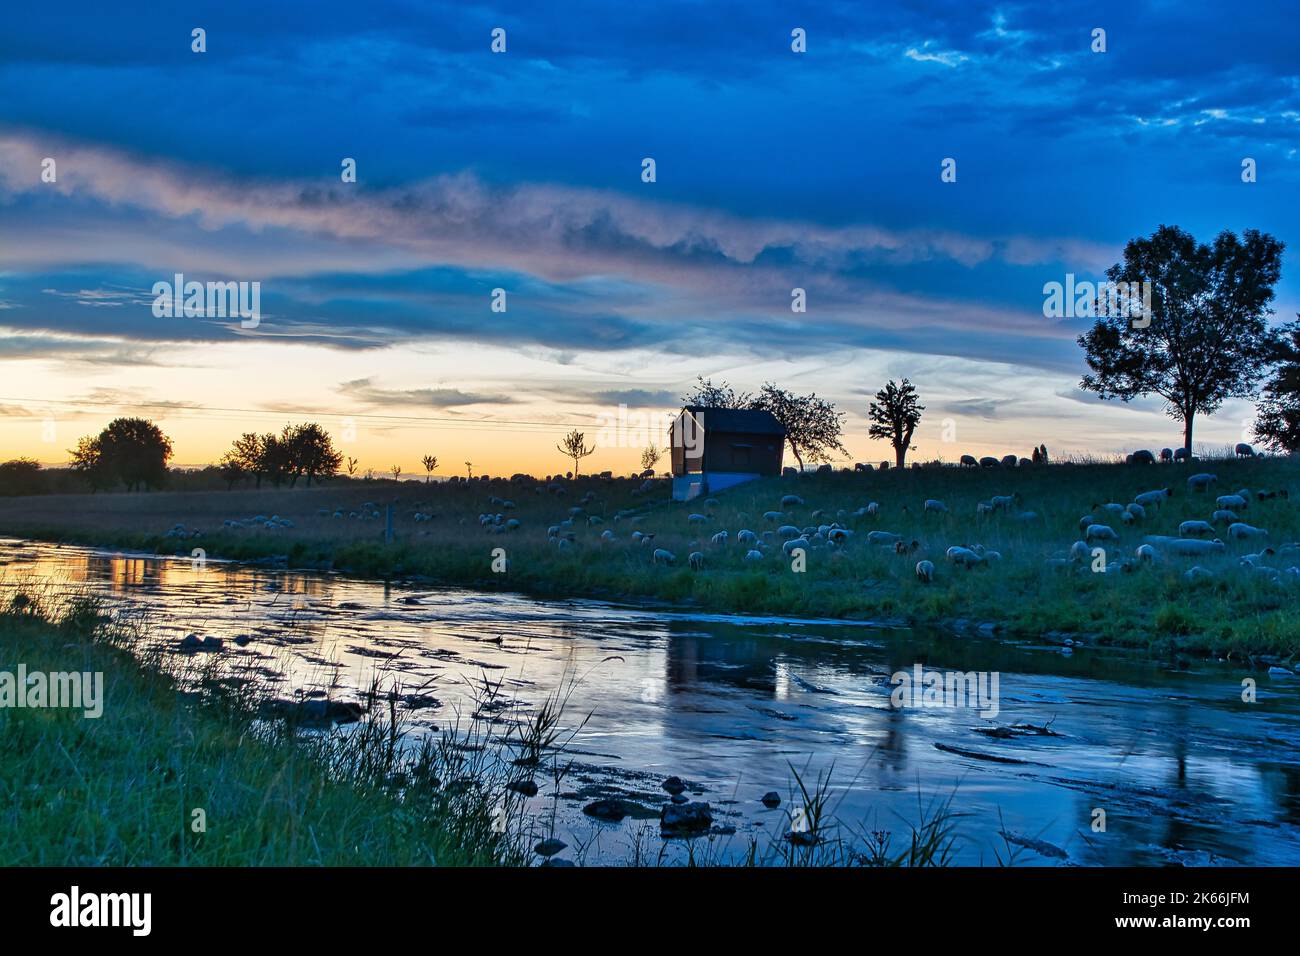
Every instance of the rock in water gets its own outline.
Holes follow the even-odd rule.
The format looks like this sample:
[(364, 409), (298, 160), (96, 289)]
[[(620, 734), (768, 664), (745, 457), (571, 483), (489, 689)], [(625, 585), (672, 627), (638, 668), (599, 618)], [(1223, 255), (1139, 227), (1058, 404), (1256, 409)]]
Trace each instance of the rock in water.
[(595, 818), (612, 822), (618, 822), (628, 815), (629, 811), (628, 805), (625, 801), (615, 798), (607, 798), (595, 801), (582, 809), (584, 813)]
[(671, 776), (661, 783), (662, 789), (671, 795), (677, 795), (686, 790), (686, 785), (678, 776)]
[(781, 796), (775, 791), (770, 791), (761, 796), (761, 801), (766, 807), (771, 808), (778, 807), (781, 803)]
[(710, 804), (702, 802), (691, 802), (681, 805), (664, 805), (661, 815), (661, 831), (688, 832), (706, 830), (711, 826), (713, 821)]
[(558, 853), (567, 847), (567, 844), (555, 838), (550, 838), (537, 844), (534, 849), (537, 854), (546, 857), (551, 857)]
[(539, 790), (537, 784), (531, 780), (524, 780), (520, 781), (515, 781), (507, 784), (507, 789), (521, 794), (527, 797), (535, 796)]

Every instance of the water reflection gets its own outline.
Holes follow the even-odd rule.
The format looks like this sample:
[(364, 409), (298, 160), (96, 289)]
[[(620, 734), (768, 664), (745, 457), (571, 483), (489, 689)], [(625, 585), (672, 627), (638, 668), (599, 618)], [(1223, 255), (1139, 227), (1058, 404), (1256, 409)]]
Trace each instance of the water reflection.
[[(186, 633), (252, 636), (247, 648), (227, 650), (230, 660), (278, 672), (285, 688), (331, 688), (336, 697), (367, 685), (377, 670), (411, 688), (427, 685), (443, 706), (413, 712), (426, 727), (446, 723), (473, 709), (473, 687), (486, 676), (524, 704), (535, 704), (567, 679), (578, 681), (569, 706), (575, 723), (590, 711), (591, 719), (574, 745), (576, 769), (560, 801), (560, 836), (571, 843), (598, 838), (587, 862), (626, 857), (638, 822), (604, 825), (582, 815), (581, 806), (600, 787), (651, 799), (663, 777), (675, 773), (703, 790), (719, 822), (735, 827), (737, 852), (753, 834), (782, 833), (787, 817), (757, 802), (770, 789), (789, 795), (792, 766), (812, 777), (829, 771), (839, 818), (903, 834), (921, 804), (951, 795), (959, 813), (960, 862), (991, 862), (1008, 848), (999, 827), (1017, 835), (1021, 863), (1136, 864), (1193, 863), (1294, 864), (1300, 861), (1300, 682), (1208, 663), (1181, 672), (1125, 654), (1059, 650), (948, 634), (820, 622), (754, 621), (630, 610), (572, 601), (538, 602), (511, 595), (369, 583), (335, 576), (100, 553), (73, 547), (0, 541), (3, 587), (91, 588), (145, 619), (160, 640), (174, 641)], [(944, 670), (999, 672), (1001, 712), (992, 721), (967, 708), (896, 709), (890, 705), (890, 675), (918, 664)], [(1241, 701), (1242, 677), (1259, 680), (1258, 703)], [(1105, 832), (1092, 829), (1098, 810), (1105, 813)], [(544, 788), (538, 807), (554, 797)]]

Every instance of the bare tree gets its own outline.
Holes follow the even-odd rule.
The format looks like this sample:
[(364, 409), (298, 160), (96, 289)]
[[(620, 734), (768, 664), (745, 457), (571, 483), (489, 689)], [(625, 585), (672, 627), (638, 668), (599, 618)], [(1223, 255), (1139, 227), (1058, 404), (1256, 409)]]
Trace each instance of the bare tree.
[(392, 475), (394, 480), (399, 480), (402, 472), (402, 469), (400, 465), (392, 465), (389, 470)]
[(561, 444), (557, 445), (557, 450), (574, 460), (574, 475), (579, 474), (579, 464), (581, 459), (590, 455), (595, 451), (594, 446), (589, 448), (585, 445), (583, 433), (574, 430), (563, 439)]
[(436, 470), (438, 462), (436, 456), (429, 455), (425, 455), (421, 461), (426, 471), (426, 485), (430, 480), (431, 476), (434, 470)]
[(357, 458), (349, 457), (346, 460), (346, 472), (349, 477), (354, 477), (359, 463)]

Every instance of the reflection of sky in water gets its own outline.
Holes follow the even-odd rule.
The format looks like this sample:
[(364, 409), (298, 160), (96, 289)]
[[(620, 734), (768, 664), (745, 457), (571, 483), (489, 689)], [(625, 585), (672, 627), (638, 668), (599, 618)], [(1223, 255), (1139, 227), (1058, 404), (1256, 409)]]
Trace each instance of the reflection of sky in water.
[[(731, 848), (741, 852), (752, 834), (784, 832), (786, 812), (765, 810), (757, 797), (774, 788), (789, 800), (792, 766), (811, 779), (830, 770), (837, 818), (855, 828), (890, 829), (901, 843), (919, 806), (954, 793), (962, 862), (994, 862), (1000, 811), (1009, 831), (1060, 846), (1078, 863), (1228, 862), (1274, 864), (1300, 862), (1300, 682), (1258, 674), (1259, 703), (1240, 702), (1241, 670), (1205, 664), (1181, 673), (1119, 654), (1073, 653), (949, 635), (820, 622), (745, 622), (716, 615), (666, 615), (572, 601), (534, 602), (515, 595), (417, 588), (210, 563), (196, 571), (189, 561), (113, 557), (74, 547), (0, 545), (4, 586), (42, 580), (55, 590), (86, 585), (144, 614), (153, 634), (171, 641), (189, 633), (254, 636), (246, 650), (227, 645), (228, 663), (272, 667), (287, 677), (282, 688), (337, 685), (332, 693), (345, 698), (378, 672), (410, 692), (425, 685), (444, 707), (412, 713), (417, 723), (447, 725), (470, 712), (474, 683), (501, 680), (505, 695), (533, 705), (566, 680), (578, 679), (565, 716), (573, 724), (591, 711), (591, 719), (571, 747), (577, 766), (561, 790), (604, 784), (648, 795), (671, 773), (702, 786), (719, 823), (737, 827)], [(971, 709), (893, 709), (888, 676), (919, 661), (934, 669), (1000, 672), (1000, 714), (988, 721)], [(594, 841), (586, 861), (626, 856), (641, 821), (610, 827), (582, 816), (583, 799), (561, 799), (559, 836), (571, 843)], [(986, 737), (974, 729), (1019, 724), (1048, 725), (1061, 736)], [(1090, 832), (1093, 809), (1107, 811), (1107, 833)], [(550, 804), (548, 776), (540, 772), (538, 809)], [(938, 748), (935, 744), (1013, 761), (1001, 764)], [(1023, 849), (1023, 863), (1058, 862)]]

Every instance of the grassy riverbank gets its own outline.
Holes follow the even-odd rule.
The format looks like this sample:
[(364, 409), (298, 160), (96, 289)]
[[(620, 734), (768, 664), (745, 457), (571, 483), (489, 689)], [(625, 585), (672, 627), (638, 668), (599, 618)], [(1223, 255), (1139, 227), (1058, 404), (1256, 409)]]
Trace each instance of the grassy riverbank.
[[(33, 497), (0, 501), (0, 533), (188, 556), (198, 546), (210, 557), (281, 560), (288, 566), (342, 570), (361, 575), (522, 591), (541, 595), (647, 599), (713, 611), (886, 619), (923, 623), (989, 623), (1010, 635), (1142, 647), (1154, 653), (1289, 654), (1300, 649), (1300, 585), (1285, 572), (1300, 556), (1284, 552), (1261, 559), (1279, 572), (1277, 581), (1239, 565), (1243, 554), (1300, 540), (1300, 466), (1288, 458), (1156, 466), (1078, 464), (1008, 470), (937, 468), (764, 480), (719, 494), (713, 502), (668, 503), (666, 482), (638, 495), (639, 482), (584, 479), (551, 487), (502, 481), (452, 485), (392, 482), (286, 491)], [(1295, 491), (1291, 498), (1253, 499), (1240, 518), (1270, 531), (1267, 540), (1227, 541), (1223, 554), (1193, 559), (1168, 556), (1141, 566), (1131, 560), (1146, 535), (1175, 535), (1184, 520), (1210, 520), (1215, 497), (1242, 488)], [(736, 534), (745, 527), (761, 534), (785, 523), (800, 527), (838, 520), (856, 533), (844, 547), (813, 546), (804, 572), (794, 572), (775, 535), (763, 560), (748, 562)], [(1079, 518), (1090, 513), (1115, 528), (1119, 540), (1106, 542), (1106, 573), (1087, 561), (1060, 568), (1050, 563), (1080, 537)], [(1167, 485), (1174, 497), (1127, 528), (1100, 507)], [(1001, 553), (1001, 561), (967, 571), (944, 561), (946, 547), (978, 543)], [(916, 552), (901, 556), (865, 540), (870, 530), (888, 530), (920, 543)], [(1015, 493), (1021, 496), (1012, 513), (976, 515), (976, 502)], [(225, 527), (222, 522), (260, 515), (289, 518), (293, 527)], [(1210, 493), (1188, 493), (1185, 478), (1197, 470), (1215, 472), (1219, 482)], [(485, 511), (518, 520), (518, 530), (493, 534), (478, 523)], [(572, 516), (572, 544), (557, 548), (547, 530)], [(394, 542), (383, 541), (384, 518), (349, 517), (383, 511), (394, 502)], [(934, 583), (918, 582), (913, 567), (923, 557), (937, 565)], [(653, 548), (665, 548), (677, 556), (673, 568), (654, 564)], [(948, 514), (923, 514), (927, 497), (945, 501)], [(509, 571), (493, 573), (493, 550), (505, 549)], [(851, 516), (871, 500), (880, 503), (879, 518)], [(686, 556), (697, 549), (705, 557), (702, 571), (689, 570)], [(650, 548), (631, 540), (633, 530), (656, 534)], [(165, 532), (178, 523), (199, 537), (168, 537)], [(1195, 564), (1213, 573), (1193, 582), (1184, 573)], [(709, 541), (719, 529), (730, 532), (725, 546)], [(797, 494), (805, 504), (782, 507), (785, 494)], [(767, 511), (784, 511), (778, 522), (764, 520)]]
[(472, 784), (455, 788), (437, 787), (435, 778), (449, 766), (435, 745), (403, 749), (400, 719), (380, 707), (347, 729), (305, 731), (280, 721), (259, 720), (255, 690), (224, 685), (195, 658), (138, 651), (133, 634), (103, 620), (92, 602), (78, 599), (48, 610), (26, 594), (0, 611), (0, 671), (103, 673), (102, 717), (94, 718), (74, 709), (0, 707), (0, 865), (192, 865), (196, 866), (309, 865), (461, 865), (521, 862), (518, 852), (493, 826), (491, 787)]

